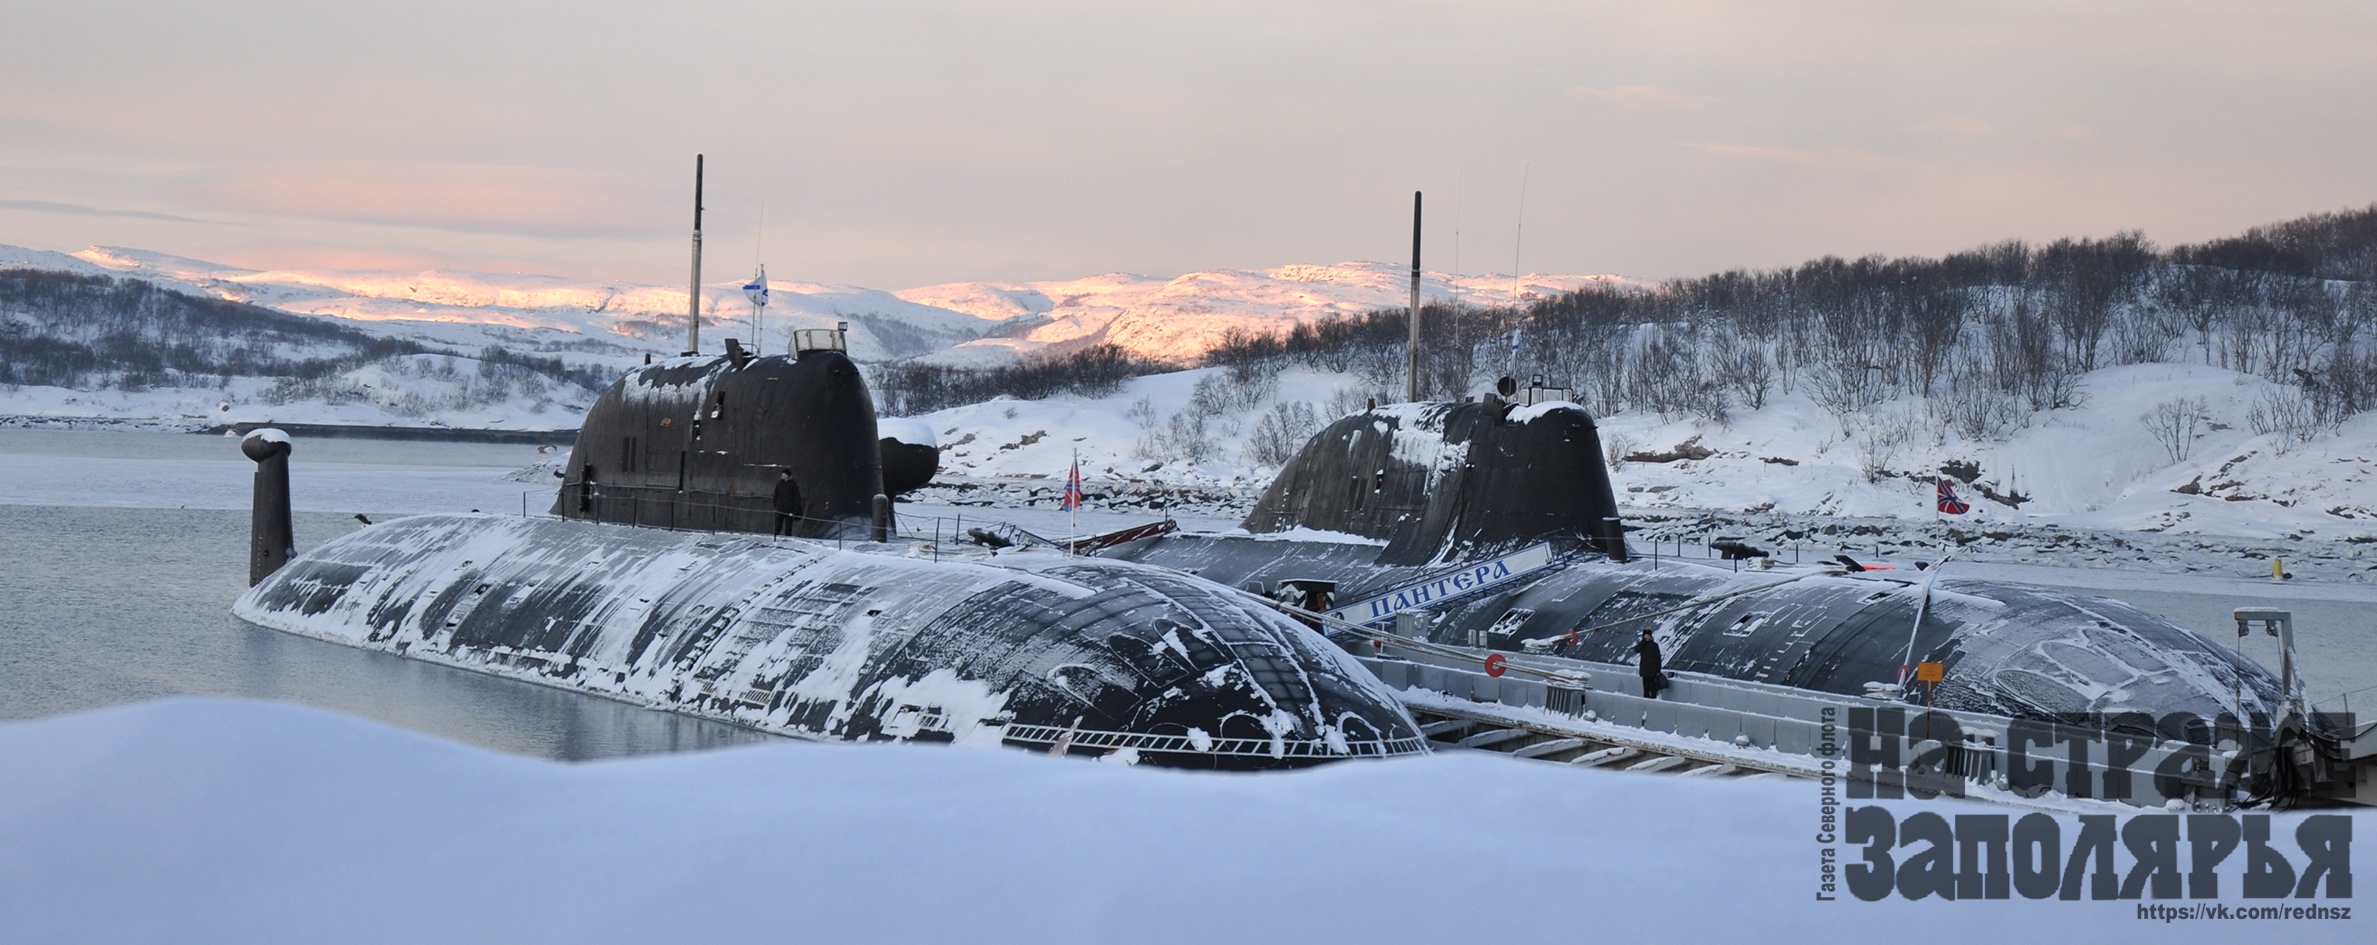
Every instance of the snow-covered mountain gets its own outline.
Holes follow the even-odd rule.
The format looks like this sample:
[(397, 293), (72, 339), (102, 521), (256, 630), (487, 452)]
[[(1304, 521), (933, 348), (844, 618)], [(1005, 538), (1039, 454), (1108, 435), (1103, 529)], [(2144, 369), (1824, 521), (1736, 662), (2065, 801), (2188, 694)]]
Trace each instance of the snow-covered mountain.
[[(1074, 280), (1026, 283), (958, 283), (902, 290), (899, 298), (1005, 322), (1008, 329), (930, 356), (927, 360), (958, 365), (1001, 364), (1019, 355), (1107, 341), (1144, 358), (1178, 362), (1214, 347), (1232, 328), (1263, 335), (1295, 323), (1406, 306), (1409, 298), (1409, 269), (1383, 263), (1347, 262), (1334, 265), (1294, 265), (1262, 270), (1206, 270), (1166, 279), (1115, 273)], [(1569, 292), (1592, 283), (1633, 284), (1620, 277), (1529, 274), (1515, 280), (1507, 275), (1458, 276), (1430, 271), (1423, 274), (1423, 296), (1431, 300), (1457, 300), (1481, 306), (1508, 305), (1513, 299)]]
[[(0, 266), (16, 265), (130, 276), (178, 290), (292, 312), (372, 323), (388, 334), (447, 343), (470, 343), (494, 328), (496, 337), (517, 339), (519, 332), (552, 332), (602, 341), (630, 350), (670, 353), (680, 350), (687, 302), (686, 288), (570, 279), (556, 276), (441, 270), (414, 272), (359, 270), (246, 269), (145, 251), (102, 246), (62, 255), (0, 246)], [(911, 357), (978, 337), (1000, 326), (996, 320), (902, 299), (890, 293), (860, 287), (771, 280), (772, 301), (767, 315), (768, 350), (777, 350), (792, 328), (829, 328), (839, 321), (851, 321), (855, 353), (870, 359)], [(736, 279), (704, 284), (704, 324), (714, 338), (737, 337), (750, 341), (748, 305)]]
[[(1271, 332), (1291, 324), (1407, 304), (1409, 271), (1390, 264), (1353, 262), (1329, 266), (1293, 265), (1264, 270), (1210, 270), (1166, 278), (1116, 273), (1071, 280), (1023, 283), (964, 282), (893, 291), (771, 278), (763, 351), (780, 351), (790, 330), (851, 323), (853, 354), (864, 361), (923, 358), (942, 363), (992, 366), (1036, 353), (1110, 341), (1145, 359), (1191, 361), (1233, 328)], [(248, 269), (136, 249), (93, 247), (70, 254), (0, 246), (0, 268), (22, 267), (135, 277), (178, 290), (297, 313), (342, 318), (394, 335), (443, 344), (521, 343), (522, 333), (550, 332), (602, 342), (633, 352), (679, 351), (688, 296), (684, 286), (590, 281), (542, 275), (439, 270), (412, 272), (361, 270)], [(1513, 294), (1545, 296), (1595, 282), (1626, 282), (1616, 276), (1504, 275), (1455, 276), (1428, 272), (1422, 289), (1430, 299), (1460, 299), (1482, 305), (1505, 304)], [(738, 278), (704, 283), (704, 334), (750, 340), (750, 310)]]

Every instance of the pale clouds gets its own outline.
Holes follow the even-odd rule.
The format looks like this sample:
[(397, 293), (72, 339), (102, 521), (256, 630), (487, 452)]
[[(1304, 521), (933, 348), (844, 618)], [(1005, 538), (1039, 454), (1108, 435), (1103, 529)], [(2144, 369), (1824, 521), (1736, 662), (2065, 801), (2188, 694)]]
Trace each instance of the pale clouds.
[(653, 4), (592, 0), (559, 8), (501, 0), (424, 0), (399, 7), (233, 0), (204, 4), (91, 0), (11, 8), (0, 52), (0, 243), (69, 250), (100, 243), (271, 266), (293, 259), (410, 260), (669, 281), (684, 266), (693, 154), (709, 154), (709, 244), (715, 263), (833, 282), (878, 285), (1063, 278), (1110, 270), (1154, 274), (1407, 255), (1410, 191), (1428, 192), (1430, 266), (1509, 269), (1526, 178), (1524, 269), (1666, 277), (1834, 254), (1938, 253), (2005, 238), (2047, 239), (2139, 228), (2167, 244), (2376, 200), (2377, 6), (2311, 2), (2030, 4), (1488, 2), (1135, 3)]
[(655, 186), (615, 174), (580, 169), (422, 162), (350, 161), (273, 161), (239, 167), (199, 189), (208, 201), (249, 213), (475, 232), (497, 232), (555, 237), (621, 236), (663, 227), (664, 203), (649, 196)]
[(1648, 85), (1618, 85), (1604, 88), (1585, 86), (1573, 86), (1565, 90), (1569, 96), (1628, 106), (1704, 109), (1718, 102), (1714, 96), (1700, 95)]

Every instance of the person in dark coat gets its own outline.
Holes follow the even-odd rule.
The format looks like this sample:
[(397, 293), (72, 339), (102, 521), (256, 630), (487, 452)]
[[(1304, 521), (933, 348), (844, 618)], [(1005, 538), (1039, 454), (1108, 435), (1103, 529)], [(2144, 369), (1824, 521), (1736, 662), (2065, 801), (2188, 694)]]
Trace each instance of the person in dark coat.
[(1638, 670), (1644, 695), (1653, 699), (1670, 684), (1663, 672), (1663, 656), (1649, 629), (1644, 629), (1633, 648), (1639, 657)]
[(788, 469), (779, 471), (779, 479), (775, 486), (772, 503), (775, 514), (775, 536), (790, 536), (796, 533), (797, 520), (802, 510), (802, 504), (798, 486)]

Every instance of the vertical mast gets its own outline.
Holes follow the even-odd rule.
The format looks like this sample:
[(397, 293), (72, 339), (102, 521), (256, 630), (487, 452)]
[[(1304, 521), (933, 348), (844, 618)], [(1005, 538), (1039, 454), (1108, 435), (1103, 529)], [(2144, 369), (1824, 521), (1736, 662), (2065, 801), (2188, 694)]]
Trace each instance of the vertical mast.
[(762, 346), (764, 342), (762, 320), (764, 309), (769, 300), (769, 290), (764, 265), (757, 265), (754, 277), (743, 288), (752, 305), (752, 331), (753, 343), (752, 350), (754, 357), (763, 354)]
[(701, 303), (702, 217), (703, 157), (697, 153), (696, 194), (691, 250), (691, 283), (689, 297), (689, 313), (688, 338), (685, 354), (690, 357), (699, 353), (699, 316)]
[(1422, 193), (1415, 190), (1412, 251), (1411, 286), (1408, 323), (1409, 331), (1407, 350), (1407, 401), (1417, 402), (1420, 398), (1421, 248)]
[(759, 298), (755, 302), (753, 317), (753, 349), (755, 357), (764, 353), (763, 310), (767, 300), (767, 285), (764, 264), (764, 241), (765, 204), (762, 200), (760, 207), (758, 231), (755, 237), (755, 266), (757, 270), (755, 280), (760, 286)]
[(1520, 264), (1523, 234), (1524, 205), (1528, 183), (1531, 176), (1531, 163), (1523, 167), (1522, 186), (1519, 197), (1517, 223), (1514, 234), (1514, 260), (1512, 270), (1512, 285), (1510, 295), (1510, 304), (1514, 313), (1520, 315), (1524, 314), (1520, 292), (1521, 273)]

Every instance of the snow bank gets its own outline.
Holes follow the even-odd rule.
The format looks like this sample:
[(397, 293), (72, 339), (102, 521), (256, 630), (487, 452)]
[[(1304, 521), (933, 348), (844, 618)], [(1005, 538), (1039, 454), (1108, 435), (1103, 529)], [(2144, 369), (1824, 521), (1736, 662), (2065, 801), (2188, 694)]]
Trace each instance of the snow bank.
[[(1168, 772), (996, 751), (779, 744), (571, 765), (500, 755), (313, 709), (231, 700), (179, 699), (0, 727), (0, 940), (143, 942), (1067, 942), (1830, 941), (1860, 929), (1917, 929), (1929, 941), (2074, 940), (2145, 934), (2226, 941), (2235, 930), (2206, 924), (2140, 926), (2129, 902), (1818, 902), (1817, 789), (1810, 781), (1718, 781), (1585, 770), (1471, 754), (1246, 776)], [(2289, 941), (2360, 941), (2365, 922), (2288, 922)], [(1939, 803), (1941, 813), (2005, 810)]]
[[(1699, 460), (1630, 463), (1612, 473), (1622, 505), (1930, 519), (1935, 480), (1947, 464), (1971, 464), (1973, 483), (1957, 486), (1974, 510), (1959, 521), (1990, 529), (2049, 523), (2074, 527), (2273, 538), (2309, 536), (2354, 540), (2377, 538), (2377, 414), (2353, 418), (2340, 431), (2298, 446), (2251, 432), (2248, 415), (2255, 398), (2274, 385), (2260, 378), (2205, 365), (2147, 364), (2100, 370), (2083, 376), (2080, 406), (2034, 414), (2027, 426), (2002, 440), (1968, 441), (1927, 418), (1919, 402), (1877, 405), (1848, 428), (1802, 395), (1777, 396), (1762, 410), (1737, 414), (1721, 425), (1629, 413), (1599, 418), (1605, 441), (1629, 442), (1638, 451), (1664, 451), (1693, 438), (1714, 454)], [(2211, 420), (2182, 459), (2174, 459), (2140, 421), (2157, 404), (2181, 397), (2202, 398)], [(1905, 424), (1906, 440), (1884, 447), (1859, 432), (1858, 423)], [(2018, 506), (1988, 495), (2022, 498)]]

